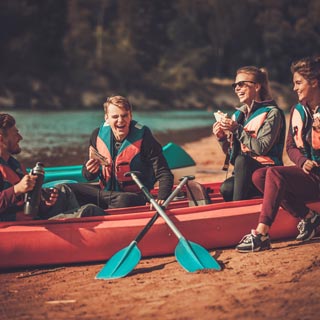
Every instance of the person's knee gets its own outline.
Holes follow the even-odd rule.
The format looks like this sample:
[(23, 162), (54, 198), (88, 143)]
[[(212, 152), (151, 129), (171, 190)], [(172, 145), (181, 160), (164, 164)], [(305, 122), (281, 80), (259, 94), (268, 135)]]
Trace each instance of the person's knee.
[(277, 177), (279, 176), (279, 172), (277, 168), (278, 167), (269, 167), (267, 171), (266, 175), (268, 175), (268, 177)]
[(277, 167), (267, 167), (256, 170), (253, 174), (252, 177), (252, 181), (255, 186), (259, 190), (263, 193), (265, 188), (266, 180), (268, 184), (269, 183), (274, 183), (280, 186), (283, 179), (283, 178)]
[(249, 160), (248, 156), (244, 155), (238, 155), (235, 160), (234, 170), (240, 169), (245, 167), (248, 163), (248, 158)]
[(88, 204), (86, 205), (85, 205), (80, 208), (81, 210), (81, 217), (99, 216), (107, 215), (106, 214), (106, 212), (101, 208), (93, 204)]
[(282, 176), (277, 167), (269, 167), (266, 174), (266, 179), (268, 179), (268, 181), (271, 181), (275, 183), (280, 183), (282, 180)]
[(225, 201), (232, 201), (233, 199), (233, 189), (230, 183), (223, 183), (220, 188), (220, 192), (222, 196)]
[(125, 207), (129, 207), (141, 205), (145, 204), (145, 202), (143, 198), (138, 195), (134, 193), (130, 193), (126, 192), (120, 193), (119, 191), (119, 194), (117, 194), (116, 198), (112, 199), (112, 207), (117, 208)]
[(264, 189), (265, 179), (266, 173), (269, 168), (262, 168), (253, 172), (252, 177), (252, 181), (255, 187), (257, 187), (260, 191)]
[(63, 193), (67, 193), (70, 189), (70, 187), (66, 184), (58, 184), (57, 186), (56, 184), (54, 188), (57, 190), (58, 190), (59, 194), (60, 192)]

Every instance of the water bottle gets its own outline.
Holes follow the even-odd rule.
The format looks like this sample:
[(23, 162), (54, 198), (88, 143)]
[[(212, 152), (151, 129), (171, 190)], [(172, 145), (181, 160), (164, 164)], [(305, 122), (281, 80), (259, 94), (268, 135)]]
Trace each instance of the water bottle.
[(39, 162), (37, 162), (35, 167), (31, 170), (31, 174), (33, 175), (37, 175), (36, 183), (34, 188), (26, 194), (25, 200), (24, 213), (27, 214), (37, 215), (39, 210), (39, 205), (40, 203), (42, 186), (44, 179), (44, 168), (43, 163)]

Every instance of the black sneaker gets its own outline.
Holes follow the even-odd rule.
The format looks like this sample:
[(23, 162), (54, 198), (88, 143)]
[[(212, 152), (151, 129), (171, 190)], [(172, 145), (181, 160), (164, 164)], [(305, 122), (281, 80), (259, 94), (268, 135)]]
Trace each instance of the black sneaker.
[(310, 218), (304, 219), (300, 221), (297, 227), (299, 231), (299, 235), (296, 238), (297, 241), (306, 241), (311, 239), (315, 236), (316, 230), (320, 223), (320, 215), (313, 211), (312, 210), (313, 216)]
[(269, 236), (268, 234), (264, 235), (257, 233), (256, 230), (251, 230), (251, 233), (244, 236), (238, 245), (237, 244), (236, 250), (239, 252), (256, 252), (271, 249), (271, 245)]

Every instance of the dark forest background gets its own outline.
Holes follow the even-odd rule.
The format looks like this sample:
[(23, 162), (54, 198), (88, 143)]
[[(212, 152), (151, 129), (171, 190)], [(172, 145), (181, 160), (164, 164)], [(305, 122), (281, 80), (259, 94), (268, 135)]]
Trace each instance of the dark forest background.
[(320, 1), (314, 0), (131, 0), (1, 0), (0, 7), (0, 107), (37, 109), (100, 108), (105, 98), (111, 94), (121, 94), (130, 97), (137, 108), (206, 108), (217, 103), (228, 106), (228, 101), (221, 99), (221, 91), (232, 95), (227, 79), (232, 79), (237, 68), (244, 65), (266, 66), (271, 80), (289, 88), (291, 80), (290, 67), (291, 61), (304, 56), (320, 53)]

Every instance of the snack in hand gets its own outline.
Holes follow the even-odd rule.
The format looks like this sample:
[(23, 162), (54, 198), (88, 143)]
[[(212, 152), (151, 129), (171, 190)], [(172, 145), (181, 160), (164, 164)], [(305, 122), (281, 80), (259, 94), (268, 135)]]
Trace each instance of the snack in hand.
[(89, 149), (89, 158), (91, 159), (95, 159), (99, 160), (100, 164), (103, 165), (108, 166), (109, 164), (108, 159), (106, 158), (102, 155), (92, 146), (90, 146)]
[(320, 113), (316, 113), (314, 114), (313, 115), (313, 121), (312, 126), (313, 130), (317, 132), (318, 133), (320, 133)]
[(223, 113), (222, 111), (218, 110), (218, 111), (213, 113), (214, 116), (217, 122), (221, 122), (222, 118), (224, 118), (228, 117), (227, 113)]

